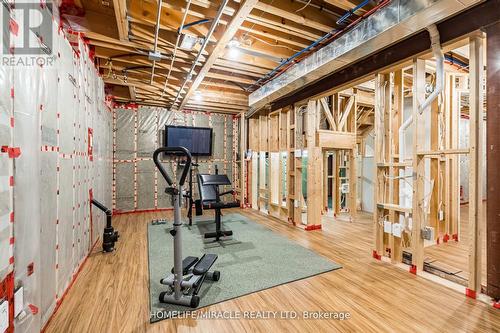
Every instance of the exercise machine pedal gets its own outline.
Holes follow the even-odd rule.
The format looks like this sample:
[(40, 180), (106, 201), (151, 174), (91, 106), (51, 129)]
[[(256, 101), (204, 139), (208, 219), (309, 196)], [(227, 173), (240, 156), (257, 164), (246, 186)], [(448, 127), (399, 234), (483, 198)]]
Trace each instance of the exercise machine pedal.
[[(187, 275), (191, 267), (197, 263), (199, 259), (198, 257), (191, 256), (187, 256), (189, 257), (184, 258), (182, 262), (183, 270), (183, 275)], [(174, 273), (174, 267), (172, 267), (171, 272), (172, 273)]]
[(196, 275), (202, 275), (208, 272), (211, 267), (218, 257), (216, 254), (204, 254), (202, 257), (194, 267), (193, 270), (193, 274)]

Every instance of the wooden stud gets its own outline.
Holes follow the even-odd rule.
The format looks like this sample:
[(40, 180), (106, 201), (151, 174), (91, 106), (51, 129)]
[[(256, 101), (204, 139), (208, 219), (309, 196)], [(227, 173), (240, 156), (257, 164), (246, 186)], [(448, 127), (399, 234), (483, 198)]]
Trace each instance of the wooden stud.
[(468, 289), (479, 293), (481, 289), (482, 255), (483, 233), (484, 233), (483, 226), (481, 222), (482, 215), (483, 167), (483, 114), (484, 96), (483, 85), (484, 81), (483, 48), (483, 39), (477, 36), (470, 38), (469, 79), (470, 85), (469, 118), (470, 143), (469, 166), (469, 224), (468, 228), (469, 234), (469, 274)]
[(423, 110), (422, 115), (418, 110), (420, 103), (425, 100), (425, 86), (426, 82), (425, 71), (425, 60), (419, 59), (415, 59), (413, 65), (413, 160), (413, 170), (414, 174), (413, 183), (413, 198), (412, 231), (412, 264), (416, 267), (417, 271), (423, 271), (424, 253), (424, 242), (421, 234), (421, 230), (423, 226), (424, 214), (425, 214), (423, 205), (425, 186), (424, 187), (425, 173), (425, 161), (423, 156), (416, 153), (424, 149), (425, 139), (424, 123), (426, 114), (430, 110)]

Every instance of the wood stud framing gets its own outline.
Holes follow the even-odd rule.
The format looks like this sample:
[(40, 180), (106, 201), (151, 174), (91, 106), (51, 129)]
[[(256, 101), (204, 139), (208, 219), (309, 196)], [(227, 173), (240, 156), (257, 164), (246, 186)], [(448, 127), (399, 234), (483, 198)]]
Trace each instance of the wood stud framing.
[[(357, 153), (357, 127), (358, 109), (356, 89), (333, 93), (328, 96), (310, 100), (306, 103), (286, 107), (265, 115), (256, 116), (249, 119), (249, 147), (253, 152), (252, 164), (258, 163), (258, 167), (254, 165), (247, 170), (251, 169), (252, 189), (258, 187), (259, 201), (253, 200), (252, 208), (260, 210), (280, 219), (303, 227), (307, 230), (321, 229), (321, 217), (328, 208), (328, 189), (329, 177), (335, 179), (334, 192), (338, 192), (333, 208), (335, 213), (341, 213), (340, 178), (349, 183), (349, 193), (344, 194), (347, 202), (342, 207), (342, 212), (348, 212), (351, 218), (356, 215), (357, 201), (356, 183), (357, 179), (356, 161)], [(328, 152), (335, 152), (334, 177), (328, 175)], [(254, 175), (258, 171), (258, 178)]]
[[(473, 297), (481, 291), (482, 254), (485, 228), (482, 218), (484, 148), (482, 142), (484, 122), (484, 37), (480, 34), (473, 34), (468, 41), (469, 49), (469, 74), (446, 68), (444, 92), (421, 114), (417, 109), (427, 96), (425, 89), (435, 74), (424, 58), (414, 58), (410, 68), (405, 64), (375, 75), (375, 170), (374, 257), (388, 256), (393, 263), (400, 264), (403, 260), (403, 251), (411, 255), (410, 271), (417, 274), (425, 269), (425, 247), (451, 241), (459, 241), (460, 201), (460, 156), (467, 158), (469, 166), (468, 202), (469, 206), (468, 235), (461, 235), (468, 240), (468, 274), (467, 295)], [(469, 119), (469, 147), (459, 146), (459, 120), (464, 111), (463, 96), (468, 96), (468, 114), (464, 117)], [(400, 136), (398, 132), (403, 122), (408, 119), (410, 110), (412, 119), (409, 127), (413, 136), (410, 143), (400, 142), (400, 137), (410, 141), (409, 135)], [(412, 201), (411, 206), (406, 206), (399, 200), (409, 193), (400, 191), (402, 182), (410, 184)], [(402, 237), (397, 237), (383, 228), (389, 222), (392, 230), (394, 224), (403, 223)], [(425, 240), (422, 234), (430, 228), (434, 231), (433, 239)], [(408, 102), (411, 97), (411, 110)], [(406, 149), (405, 155), (399, 154)]]

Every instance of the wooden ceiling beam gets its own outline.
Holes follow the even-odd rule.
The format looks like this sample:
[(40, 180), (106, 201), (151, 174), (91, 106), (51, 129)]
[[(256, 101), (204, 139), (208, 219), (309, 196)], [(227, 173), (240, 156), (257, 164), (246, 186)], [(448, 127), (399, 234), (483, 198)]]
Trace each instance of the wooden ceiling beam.
[[(277, 59), (273, 60), (276, 64), (288, 58), (300, 50), (300, 49), (287, 46), (283, 45), (279, 43), (275, 43), (275, 45), (272, 45), (272, 41), (266, 41), (264, 38), (255, 39), (253, 35), (247, 35), (246, 38), (251, 40), (250, 46), (243, 42), (239, 47), (241, 52), (247, 52), (251, 55), (254, 55), (260, 58), (270, 59)], [(239, 38), (243, 38), (243, 34), (241, 31), (236, 34)], [(228, 55), (226, 58), (230, 58)], [(267, 42), (263, 42), (263, 40)]]
[[(360, 2), (360, 1), (354, 2), (356, 1), (344, 0), (325, 0), (325, 2), (334, 6), (342, 9), (347, 11), (350, 10), (351, 10), (357, 6)], [(360, 9), (356, 12), (363, 13), (367, 12), (366, 11), (365, 9)]]
[[(128, 12), (130, 17), (135, 19), (140, 22), (144, 22), (155, 25), (156, 23), (156, 19), (157, 5), (154, 3), (143, 1), (129, 1), (129, 8)], [(162, 7), (160, 19), (160, 29), (164, 29), (176, 32), (181, 24), (183, 14), (170, 8)], [(208, 27), (205, 25), (194, 25), (184, 30), (191, 32), (191, 34), (201, 37), (208, 35)], [(217, 42), (216, 38), (213, 35), (210, 39), (211, 42)]]
[(236, 60), (230, 57), (227, 53), (223, 53), (217, 61), (223, 61), (226, 63), (236, 63), (236, 65), (244, 64), (250, 66), (254, 66), (261, 69), (266, 69), (269, 71), (275, 68), (279, 63), (279, 62), (270, 59), (265, 57), (251, 55), (245, 53), (241, 53)]
[(215, 63), (215, 65), (217, 65), (221, 67), (229, 68), (233, 68), (248, 72), (254, 73), (259, 76), (259, 77), (268, 73), (270, 69), (268, 68), (258, 67), (258, 66), (245, 63), (243, 63), (236, 61), (232, 61), (226, 60), (222, 58), (219, 58)]
[(237, 105), (233, 105), (224, 103), (212, 102), (204, 99), (201, 101), (191, 101), (186, 105), (191, 106), (201, 106), (212, 107), (225, 108), (233, 110), (244, 110), (248, 109), (248, 106)]
[(196, 77), (184, 95), (178, 109), (182, 109), (186, 104), (193, 93), (198, 88), (216, 60), (223, 54), (228, 43), (231, 40), (238, 30), (239, 26), (243, 23), (249, 13), (258, 2), (258, 0), (245, 0), (240, 6), (240, 7), (230, 22), (206, 61)]
[(204, 80), (200, 85), (200, 87), (205, 86), (205, 87), (222, 88), (224, 91), (229, 90), (235, 92), (244, 92), (243, 88), (234, 84), (228, 84), (220, 82), (217, 82), (209, 80)]
[(335, 27), (328, 23), (334, 22), (333, 18), (326, 17), (321, 11), (314, 8), (304, 8), (299, 15), (296, 11), (304, 5), (297, 2), (280, 2), (280, 7), (259, 1), (255, 6), (255, 8), (279, 17), (291, 20), (305, 26), (310, 27), (323, 32), (330, 32)]
[(237, 114), (245, 112), (247, 109), (236, 110), (224, 108), (208, 106), (198, 105), (194, 105), (190, 104), (185, 107), (185, 109), (187, 109), (197, 111), (216, 112), (220, 113)]
[(212, 71), (208, 71), (210, 72), (206, 73), (205, 77), (210, 78), (218, 79), (224, 81), (234, 82), (241, 83), (246, 85), (250, 85), (254, 83), (255, 81), (256, 80), (241, 77), (236, 75), (229, 75), (221, 73), (217, 73)]
[(256, 35), (268, 38), (276, 41), (281, 42), (298, 47), (300, 49), (306, 48), (310, 44), (302, 38), (292, 37), (288, 36), (284, 36), (279, 32), (272, 30), (264, 29), (258, 24), (253, 24), (249, 22), (248, 23), (244, 22), (240, 27), (240, 30), (252, 33)]
[[(211, 19), (215, 17), (217, 13), (217, 9), (210, 6), (208, 8), (204, 6), (200, 6), (198, 2), (192, 1), (188, 13), (188, 17), (191, 16), (197, 19)], [(184, 0), (169, 0), (162, 2), (162, 6), (166, 8), (170, 8), (184, 14), (187, 2)], [(222, 17), (219, 23), (223, 25), (227, 25), (228, 21), (226, 16), (231, 16), (228, 11), (225, 15), (226, 17)]]
[(118, 31), (119, 37), (119, 39), (123, 41), (127, 41), (128, 40), (129, 32), (129, 24), (127, 18), (127, 7), (126, 0), (113, 0), (113, 4)]
[(296, 25), (292, 25), (291, 21), (286, 21), (283, 19), (270, 19), (265, 17), (261, 17), (256, 15), (248, 15), (247, 22), (258, 24), (264, 27), (276, 30), (286, 34), (298, 37), (312, 41), (321, 38), (321, 34), (314, 33), (309, 31), (303, 26)]
[(225, 72), (238, 74), (243, 75), (249, 77), (258, 78), (262, 77), (262, 74), (260, 74), (243, 70), (239, 69), (235, 67), (228, 67), (220, 66), (216, 64), (215, 63), (212, 67), (212, 69)]
[(208, 87), (202, 88), (199, 89), (203, 95), (204, 96), (208, 96), (212, 98), (228, 99), (228, 100), (241, 102), (246, 104), (244, 105), (248, 105), (248, 94), (243, 92), (229, 92), (216, 86), (212, 87)]

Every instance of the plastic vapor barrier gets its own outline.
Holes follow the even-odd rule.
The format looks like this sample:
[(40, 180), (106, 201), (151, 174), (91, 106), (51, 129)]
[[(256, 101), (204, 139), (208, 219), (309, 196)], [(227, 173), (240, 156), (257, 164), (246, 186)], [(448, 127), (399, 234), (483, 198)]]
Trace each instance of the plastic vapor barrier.
[[(47, 52), (54, 62), (40, 64), (8, 66), (0, 62), (0, 195), (0, 282), (4, 288), (8, 284), (15, 290), (23, 290), (21, 313), (10, 312), (16, 332), (40, 332), (53, 313), (92, 247), (102, 235), (105, 221), (105, 215), (96, 209), (90, 217), (90, 190), (96, 199), (108, 206), (112, 207), (112, 111), (105, 103), (104, 85), (89, 56), (88, 48), (78, 35), (71, 36), (74, 41), (73, 48), (57, 22), (53, 20), (50, 29), (41, 29), (37, 32), (41, 41), (49, 40), (52, 34), (52, 44)], [(2, 35), (2, 42), (16, 45), (23, 36), (12, 31), (9, 36)], [(19, 11), (8, 11), (14, 26), (23, 19), (15, 16)], [(34, 9), (47, 11), (49, 19), (52, 14), (44, 7), (34, 3)], [(9, 57), (22, 57), (21, 51), (17, 55), (14, 47)]]
[[(172, 207), (169, 196), (164, 193), (166, 183), (154, 165), (152, 158), (153, 151), (164, 144), (165, 125), (175, 125), (205, 127), (213, 127), (213, 152), (211, 157), (193, 157), (199, 162), (198, 173), (214, 173), (216, 165), (220, 173), (226, 173), (236, 187), (233, 177), (235, 165), (235, 153), (239, 146), (234, 131), (237, 127), (238, 120), (231, 115), (190, 111), (181, 112), (177, 111), (173, 112), (162, 108), (129, 105), (116, 107), (114, 111), (114, 171), (113, 208), (116, 213), (163, 209)], [(165, 159), (164, 166), (171, 175), (178, 175), (175, 161)], [(198, 197), (196, 179), (194, 179), (193, 194)]]

